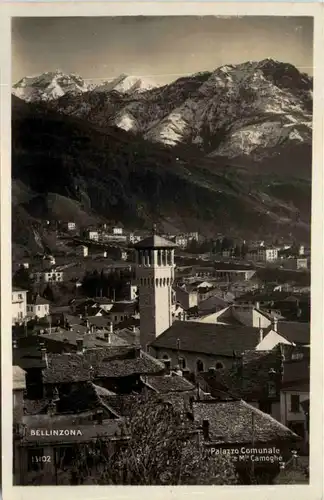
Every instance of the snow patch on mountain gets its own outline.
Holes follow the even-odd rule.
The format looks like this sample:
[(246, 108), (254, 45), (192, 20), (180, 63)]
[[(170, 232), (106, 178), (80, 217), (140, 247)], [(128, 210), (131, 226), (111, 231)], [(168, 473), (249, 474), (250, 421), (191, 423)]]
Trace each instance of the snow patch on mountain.
[(13, 86), (12, 93), (16, 96), (28, 102), (37, 101), (49, 101), (57, 99), (68, 93), (79, 94), (89, 90), (87, 85), (81, 77), (75, 74), (68, 75), (58, 70), (52, 72), (48, 72), (34, 76), (25, 77), (18, 82)]
[(116, 117), (115, 124), (116, 122), (116, 126), (126, 131), (128, 131), (134, 129), (136, 124), (134, 117), (127, 113), (123, 113)]

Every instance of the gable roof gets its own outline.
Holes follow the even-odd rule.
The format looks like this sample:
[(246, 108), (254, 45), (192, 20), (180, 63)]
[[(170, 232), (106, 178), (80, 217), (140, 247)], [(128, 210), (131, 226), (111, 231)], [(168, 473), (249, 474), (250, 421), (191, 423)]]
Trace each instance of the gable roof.
[(260, 333), (258, 328), (242, 326), (225, 325), (221, 325), (191, 321), (175, 321), (172, 326), (155, 339), (151, 344), (153, 348), (164, 348), (177, 350), (177, 341), (180, 340), (180, 351), (185, 351), (217, 355), (229, 356), (233, 357), (233, 351), (242, 352), (249, 349), (255, 349), (259, 342), (260, 337)]
[(306, 344), (306, 345), (310, 343), (310, 323), (306, 323), (294, 321), (288, 322), (290, 321), (278, 321), (277, 332), (278, 333), (289, 341), (298, 344)]
[(280, 440), (285, 441), (292, 441), (300, 439), (296, 434), (269, 415), (264, 413), (243, 401), (231, 401), (221, 402), (210, 400), (193, 403), (193, 414), (196, 421), (202, 424), (203, 420), (209, 420), (209, 426), (210, 442), (221, 444), (235, 444), (252, 443), (253, 439), (252, 432), (252, 414), (254, 417), (254, 441), (257, 443), (266, 443)]
[(175, 242), (171, 241), (168, 240), (162, 237), (155, 234), (154, 234), (140, 241), (133, 246), (137, 249), (142, 249), (163, 248), (175, 248), (178, 246)]

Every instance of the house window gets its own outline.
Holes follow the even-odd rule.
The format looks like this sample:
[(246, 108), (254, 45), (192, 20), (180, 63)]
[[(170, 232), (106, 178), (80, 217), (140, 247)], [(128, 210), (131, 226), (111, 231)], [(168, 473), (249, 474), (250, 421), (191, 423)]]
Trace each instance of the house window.
[(196, 368), (197, 372), (200, 372), (204, 371), (204, 365), (202, 361), (198, 359), (196, 363)]
[(39, 307), (38, 305), (37, 310), (40, 311), (41, 309), (40, 305)]
[(290, 411), (294, 413), (299, 413), (300, 411), (300, 396), (298, 395), (291, 395), (290, 398)]
[(268, 397), (273, 398), (271, 397), (275, 397), (277, 393), (276, 386), (275, 382), (268, 382)]
[(21, 300), (23, 299), (22, 294), (18, 294), (18, 299)]
[(162, 357), (162, 359), (166, 360), (170, 359), (169, 358), (168, 354), (164, 354)]
[(186, 361), (184, 357), (179, 357), (179, 368), (181, 369), (185, 369), (186, 367)]

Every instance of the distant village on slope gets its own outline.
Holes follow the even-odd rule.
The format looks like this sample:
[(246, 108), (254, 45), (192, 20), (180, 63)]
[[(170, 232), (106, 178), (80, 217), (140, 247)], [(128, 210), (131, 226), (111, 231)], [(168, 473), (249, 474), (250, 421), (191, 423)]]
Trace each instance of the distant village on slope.
[(310, 249), (295, 241), (235, 241), (228, 235), (219, 234), (208, 240), (196, 232), (185, 234), (162, 234), (155, 225), (151, 231), (130, 231), (121, 226), (78, 227), (74, 221), (47, 220), (43, 225), (55, 232), (59, 250), (54, 256), (50, 251), (13, 261), (12, 316), (13, 367), (13, 423), (14, 485), (93, 484), (293, 484), (308, 483), (310, 342)]

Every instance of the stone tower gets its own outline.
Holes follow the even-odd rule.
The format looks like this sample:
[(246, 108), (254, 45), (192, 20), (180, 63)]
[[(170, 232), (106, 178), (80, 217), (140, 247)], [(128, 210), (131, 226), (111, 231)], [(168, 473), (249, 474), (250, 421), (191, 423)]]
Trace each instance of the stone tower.
[(140, 326), (140, 333), (141, 345), (143, 349), (159, 335), (169, 328), (172, 323), (172, 286), (174, 279), (174, 250), (177, 245), (173, 242), (167, 240), (157, 235), (154, 227), (152, 236), (141, 241), (135, 245), (136, 255), (136, 281), (138, 286), (139, 292)]

